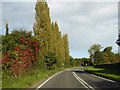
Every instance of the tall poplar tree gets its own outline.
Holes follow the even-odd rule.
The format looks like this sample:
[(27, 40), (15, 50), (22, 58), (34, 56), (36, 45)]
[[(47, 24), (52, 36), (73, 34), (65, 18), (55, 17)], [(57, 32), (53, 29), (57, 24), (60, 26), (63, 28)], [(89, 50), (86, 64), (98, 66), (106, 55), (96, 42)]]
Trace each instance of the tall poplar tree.
[(51, 34), (52, 34), (51, 20), (49, 14), (49, 8), (46, 2), (37, 2), (36, 5), (35, 9), (36, 11), (36, 18), (35, 16), (36, 20), (36, 21), (34, 25), (34, 29), (33, 27), (35, 37), (40, 41), (40, 49), (43, 56), (44, 56), (48, 53), (46, 52), (50, 52), (52, 49), (51, 42), (52, 44), (52, 38), (51, 40), (52, 36)]
[[(35, 21), (33, 29), (34, 31), (34, 36), (39, 40), (40, 44), (40, 54), (42, 54), (43, 58), (46, 58), (47, 55), (47, 59), (46, 59), (47, 61), (45, 62), (48, 66), (47, 62), (49, 62), (49, 55), (55, 55), (57, 63), (60, 65), (63, 63), (69, 62), (69, 55), (68, 40), (68, 36), (66, 35), (65, 34), (62, 38), (62, 35), (60, 31), (59, 32), (59, 27), (56, 21), (55, 23), (53, 22), (51, 23), (50, 15), (49, 10), (49, 8), (46, 2), (37, 2), (35, 7), (36, 13), (36, 17), (35, 15), (36, 23)], [(51, 63), (51, 60), (50, 61)]]
[(6, 26), (6, 37), (9, 33), (8, 22), (8, 20), (5, 20)]
[(64, 38), (64, 42), (65, 54), (65, 62), (68, 63), (69, 63), (70, 59), (69, 55), (69, 51), (68, 40), (68, 35), (66, 34), (62, 37)]

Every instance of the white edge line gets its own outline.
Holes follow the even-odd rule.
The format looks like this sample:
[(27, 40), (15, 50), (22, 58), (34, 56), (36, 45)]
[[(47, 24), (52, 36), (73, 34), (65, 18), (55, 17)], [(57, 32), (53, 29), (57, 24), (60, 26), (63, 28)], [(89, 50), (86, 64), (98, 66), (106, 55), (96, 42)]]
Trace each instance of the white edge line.
[(36, 88), (35, 90), (38, 90), (40, 88), (51, 79), (57, 75), (63, 72), (64, 71), (61, 71), (57, 73), (52, 76), (45, 81)]
[(76, 72), (73, 72), (76, 77), (77, 78), (78, 78), (80, 82), (82, 82), (85, 87), (86, 85), (88, 89), (89, 88), (93, 90), (96, 90), (94, 88), (87, 83), (76, 74), (74, 73)]
[(109, 79), (107, 79), (102, 77), (92, 74), (91, 75), (102, 79), (108, 81), (116, 83), (114, 82), (117, 82)]

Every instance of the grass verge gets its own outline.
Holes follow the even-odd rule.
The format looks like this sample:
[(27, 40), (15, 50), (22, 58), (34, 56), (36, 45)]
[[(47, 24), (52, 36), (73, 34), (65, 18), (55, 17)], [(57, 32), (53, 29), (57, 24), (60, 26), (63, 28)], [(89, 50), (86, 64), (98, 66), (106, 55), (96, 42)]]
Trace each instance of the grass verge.
[(114, 80), (118, 82), (120, 82), (120, 73), (114, 70), (113, 70), (106, 68), (96, 68), (89, 66), (91, 67), (86, 67), (84, 70), (90, 73), (94, 73), (93, 74), (101, 76), (109, 79)]
[[(45, 69), (41, 68), (39, 68), (36, 66), (32, 68), (29, 69), (31, 70), (29, 70), (24, 74), (19, 77), (9, 77), (3, 70), (2, 77), (2, 88), (36, 88), (38, 85), (51, 76), (60, 71), (63, 70), (70, 68), (72, 67), (68, 67), (63, 69), (64, 68), (59, 68), (57, 67), (56, 69), (50, 70)], [(75, 66), (74, 68), (76, 68)]]
[(31, 86), (32, 86), (38, 82), (43, 80), (47, 78), (60, 71), (62, 70), (59, 68), (58, 68), (51, 70), (42, 69), (35, 67), (29, 70), (24, 74), (19, 77), (9, 77), (3, 70), (2, 79), (2, 88), (31, 88)]

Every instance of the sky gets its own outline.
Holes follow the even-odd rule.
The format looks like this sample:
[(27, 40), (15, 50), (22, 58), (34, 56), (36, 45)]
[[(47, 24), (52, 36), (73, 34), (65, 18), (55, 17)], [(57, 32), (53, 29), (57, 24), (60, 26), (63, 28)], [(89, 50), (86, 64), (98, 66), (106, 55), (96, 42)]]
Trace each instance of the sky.
[[(118, 5), (117, 0), (113, 2), (113, 0), (102, 0), (101, 2), (97, 2), (97, 0), (92, 0), (88, 2), (86, 0), (82, 1), (75, 0), (65, 1), (67, 2), (63, 1), (58, 2), (54, 0), (47, 0), (50, 11), (51, 20), (53, 21), (57, 21), (59, 26), (59, 30), (62, 32), (62, 36), (64, 34), (68, 34), (69, 42), (69, 47), (70, 55), (75, 58), (89, 57), (88, 49), (89, 49), (91, 45), (95, 44), (99, 44), (102, 45), (103, 49), (108, 46), (112, 46), (113, 48), (113, 52), (118, 52), (118, 47), (116, 43), (115, 43), (117, 39), (118, 35)], [(11, 32), (14, 28), (24, 28), (28, 30), (32, 30), (33, 28), (33, 24), (35, 21), (35, 4), (37, 3), (29, 0), (26, 0), (26, 2), (21, 2), (24, 0), (18, 1), (20, 2), (13, 0), (10, 2), (8, 2), (8, 0), (3, 1), (0, 4), (0, 9), (2, 6), (2, 10), (0, 14), (0, 20), (2, 20), (2, 21), (0, 25), (0, 33), (5, 33), (5, 19), (7, 19), (9, 23), (9, 28)]]

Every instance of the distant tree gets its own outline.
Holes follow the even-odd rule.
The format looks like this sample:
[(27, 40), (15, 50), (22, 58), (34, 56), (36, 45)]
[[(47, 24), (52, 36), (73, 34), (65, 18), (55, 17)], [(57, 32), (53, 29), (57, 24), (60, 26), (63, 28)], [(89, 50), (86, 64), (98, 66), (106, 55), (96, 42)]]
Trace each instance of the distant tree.
[(105, 52), (101, 52), (103, 55), (102, 59), (103, 57), (102, 62), (104, 64), (110, 64), (109, 57), (109, 55)]
[(108, 46), (110, 47), (106, 47), (103, 51), (109, 53), (113, 52), (112, 51), (112, 46)]
[(115, 57), (116, 63), (120, 63), (120, 54), (118, 53), (113, 54), (115, 55)]
[[(112, 46), (106, 47), (103, 51), (104, 52), (104, 57), (105, 55), (107, 56), (106, 59), (104, 60), (106, 63), (115, 63), (116, 62), (114, 53), (112, 52)], [(105, 60), (106, 60), (106, 61)]]
[(94, 55), (94, 62), (96, 65), (101, 64), (103, 64), (103, 53), (99, 51), (96, 51)]
[(99, 44), (95, 44), (91, 46), (90, 45), (90, 49), (88, 51), (90, 55), (91, 60), (95, 61), (95, 57), (94, 59), (95, 53), (100, 52), (100, 51), (102, 48), (103, 47)]
[(91, 46), (90, 45), (90, 49), (88, 51), (90, 55), (93, 54), (95, 54), (96, 51), (100, 51), (102, 48), (100, 44), (95, 44)]

